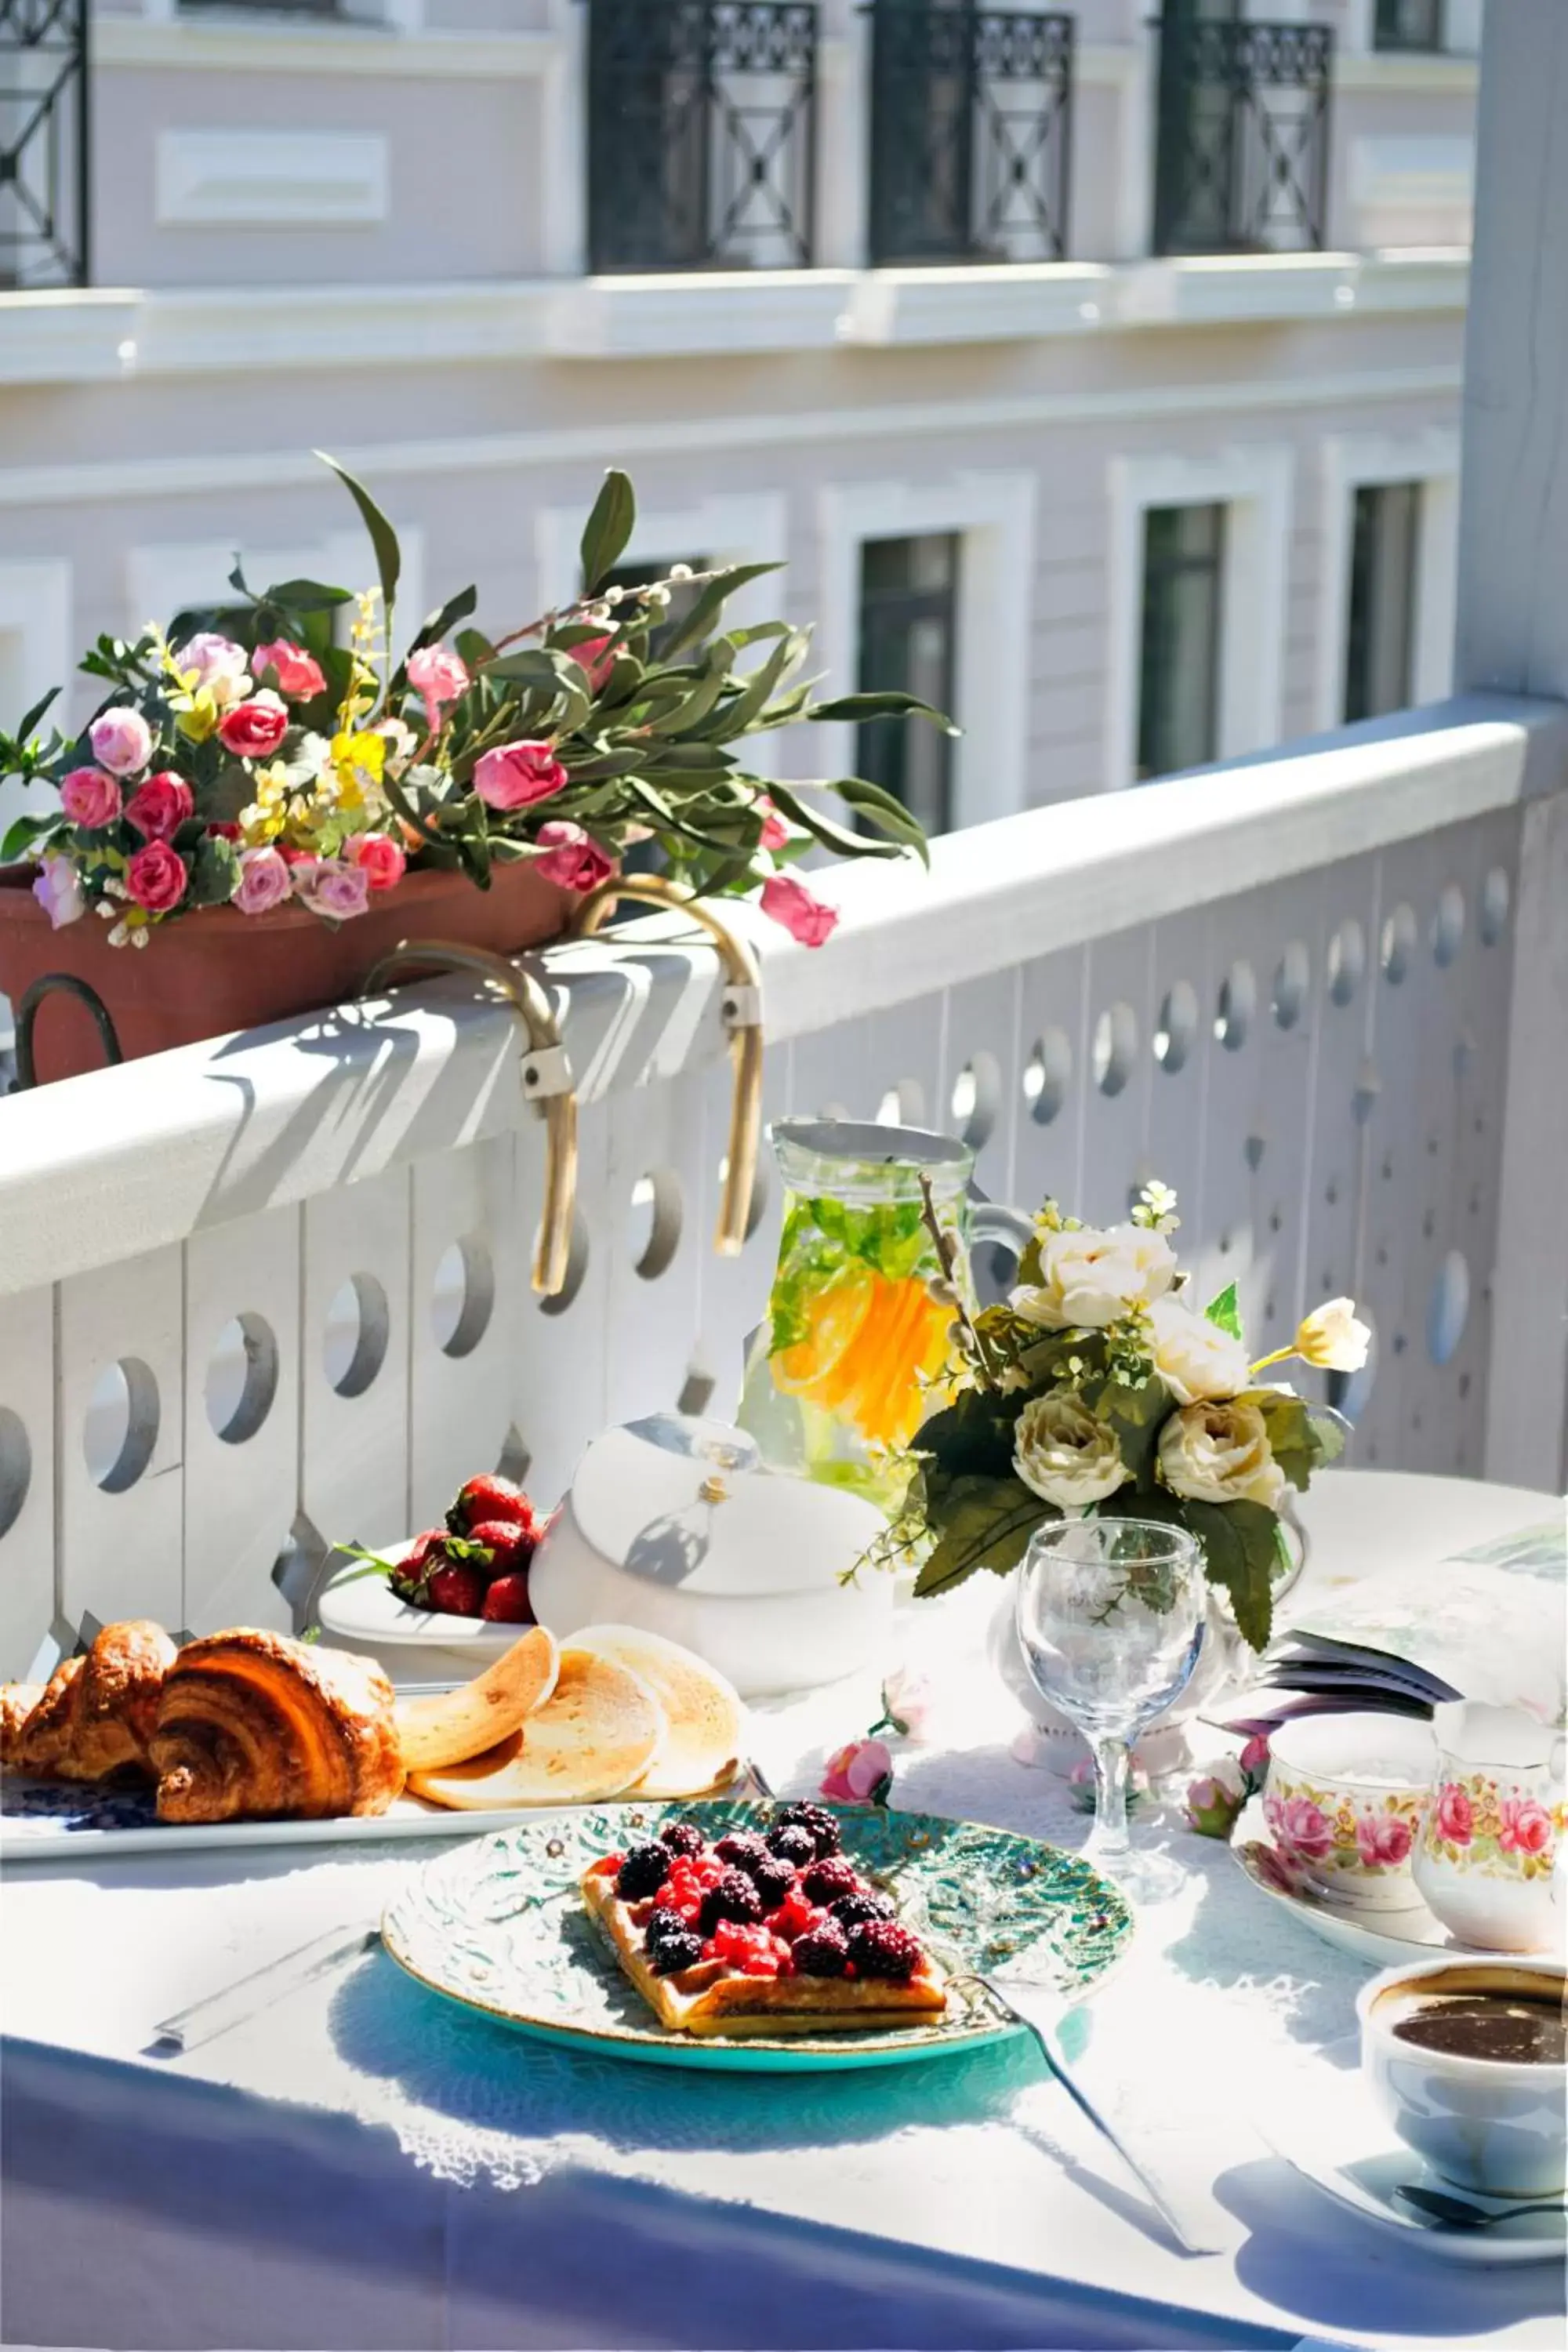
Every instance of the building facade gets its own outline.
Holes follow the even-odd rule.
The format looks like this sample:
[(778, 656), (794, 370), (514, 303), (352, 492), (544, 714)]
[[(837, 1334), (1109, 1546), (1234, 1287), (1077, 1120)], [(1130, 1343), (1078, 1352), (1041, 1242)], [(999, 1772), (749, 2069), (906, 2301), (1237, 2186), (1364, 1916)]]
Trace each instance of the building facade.
[(636, 562), (787, 560), (750, 598), (817, 623), (821, 662), (837, 685), (909, 682), (951, 706), (965, 731), (950, 754), (854, 740), (782, 745), (781, 760), (853, 762), (893, 783), (938, 828), (1121, 786), (1443, 693), (1449, 683), (1461, 353), (1479, 0), (1080, 0), (1069, 13), (984, 10), (952, 0), (351, 0), (297, 7), (89, 0), (2, 0), (0, 34), (0, 723), (62, 678), (87, 641), (218, 596), (237, 549), (254, 583), (307, 572), (360, 584), (369, 561), (353, 512), (310, 452), (328, 448), (369, 483), (405, 537), (405, 621), (475, 579), (482, 625), (516, 625), (574, 591), (575, 533), (605, 464), (626, 466), (640, 496)]

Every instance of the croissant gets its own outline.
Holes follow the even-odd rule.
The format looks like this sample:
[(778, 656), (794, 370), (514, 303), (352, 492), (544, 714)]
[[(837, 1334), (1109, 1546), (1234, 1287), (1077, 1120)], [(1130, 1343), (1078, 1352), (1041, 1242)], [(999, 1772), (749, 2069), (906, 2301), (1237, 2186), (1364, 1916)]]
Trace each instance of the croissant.
[(164, 1679), (150, 1751), (158, 1780), (157, 1809), (160, 1821), (191, 1823), (266, 1816), (327, 1817), (380, 1814), (403, 1787), (403, 1764), (395, 1720), (393, 1685), (368, 1659), (300, 1643), (265, 1631), (241, 1628), (195, 1640), (180, 1651)]
[(0, 1685), (0, 1769), (17, 1769), (16, 1750), (20, 1734), (28, 1717), (43, 1695), (45, 1685), (34, 1683), (14, 1683)]
[[(102, 1627), (85, 1655), (63, 1661), (18, 1725), (5, 1732), (3, 1760), (13, 1769), (37, 1777), (93, 1781), (119, 1773), (149, 1774), (149, 1749), (164, 1676), (178, 1653), (168, 1634), (153, 1622), (132, 1620)], [(12, 1685), (6, 1694), (8, 1718), (16, 1704), (14, 1695), (30, 1686)]]

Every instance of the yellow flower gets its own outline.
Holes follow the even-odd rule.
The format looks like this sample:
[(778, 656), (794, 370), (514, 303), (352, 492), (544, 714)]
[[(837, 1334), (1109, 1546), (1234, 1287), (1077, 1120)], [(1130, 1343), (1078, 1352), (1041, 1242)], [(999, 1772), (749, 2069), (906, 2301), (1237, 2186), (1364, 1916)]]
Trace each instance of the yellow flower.
[(1353, 1300), (1342, 1297), (1326, 1302), (1301, 1322), (1296, 1334), (1295, 1352), (1312, 1367), (1351, 1374), (1365, 1367), (1372, 1335), (1369, 1327), (1355, 1318)]
[[(216, 732), (220, 713), (210, 689), (203, 688), (190, 696), (187, 708), (178, 710), (175, 722), (178, 730), (189, 740), (198, 743), (208, 740)], [(185, 674), (194, 677), (196, 672)]]

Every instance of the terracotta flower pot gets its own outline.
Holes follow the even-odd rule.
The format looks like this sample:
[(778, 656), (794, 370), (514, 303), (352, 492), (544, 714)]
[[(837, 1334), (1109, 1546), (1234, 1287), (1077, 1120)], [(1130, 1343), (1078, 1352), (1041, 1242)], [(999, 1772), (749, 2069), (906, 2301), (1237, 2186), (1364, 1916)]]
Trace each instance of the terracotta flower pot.
[[(108, 1007), (126, 1060), (285, 1018), (352, 999), (376, 960), (407, 938), (441, 939), (505, 952), (539, 944), (563, 929), (573, 896), (521, 861), (497, 867), (490, 889), (479, 890), (465, 874), (427, 869), (412, 872), (392, 891), (374, 896), (366, 914), (333, 926), (294, 902), (250, 918), (226, 907), (202, 909), (159, 926), (145, 949), (109, 946), (107, 923), (90, 913), (57, 930), (32, 895), (33, 867), (0, 867), (0, 991), (17, 1007), (26, 990), (46, 973), (65, 973), (88, 983)], [(81, 1001), (62, 991), (49, 992), (39, 1004), (34, 1032), (34, 1060), (39, 1082), (78, 1075), (102, 1066), (107, 1057), (95, 1022)]]

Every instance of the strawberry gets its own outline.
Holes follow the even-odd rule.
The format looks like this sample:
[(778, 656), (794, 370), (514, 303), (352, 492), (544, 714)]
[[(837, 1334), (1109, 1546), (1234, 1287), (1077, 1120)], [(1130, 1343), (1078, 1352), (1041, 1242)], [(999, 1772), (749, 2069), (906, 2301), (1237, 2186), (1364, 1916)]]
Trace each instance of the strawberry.
[(471, 1525), (465, 1542), (487, 1549), (490, 1555), (489, 1573), (498, 1575), (526, 1568), (531, 1559), (536, 1540), (532, 1529), (518, 1523), (486, 1519)]
[(528, 1498), (514, 1483), (496, 1474), (481, 1474), (468, 1480), (459, 1490), (447, 1514), (447, 1525), (454, 1534), (466, 1534), (479, 1523), (500, 1521), (533, 1531), (534, 1515)]
[(429, 1579), (447, 1560), (446, 1529), (427, 1529), (418, 1536), (391, 1578), (393, 1591), (402, 1601), (422, 1607), (428, 1607), (427, 1589)]
[(523, 1623), (534, 1622), (530, 1603), (527, 1570), (512, 1570), (496, 1577), (490, 1583), (479, 1613), (488, 1621), (510, 1623)]
[(427, 1605), (437, 1612), (475, 1618), (488, 1612), (485, 1578), (471, 1563), (457, 1562), (441, 1566), (430, 1576), (427, 1587)]

